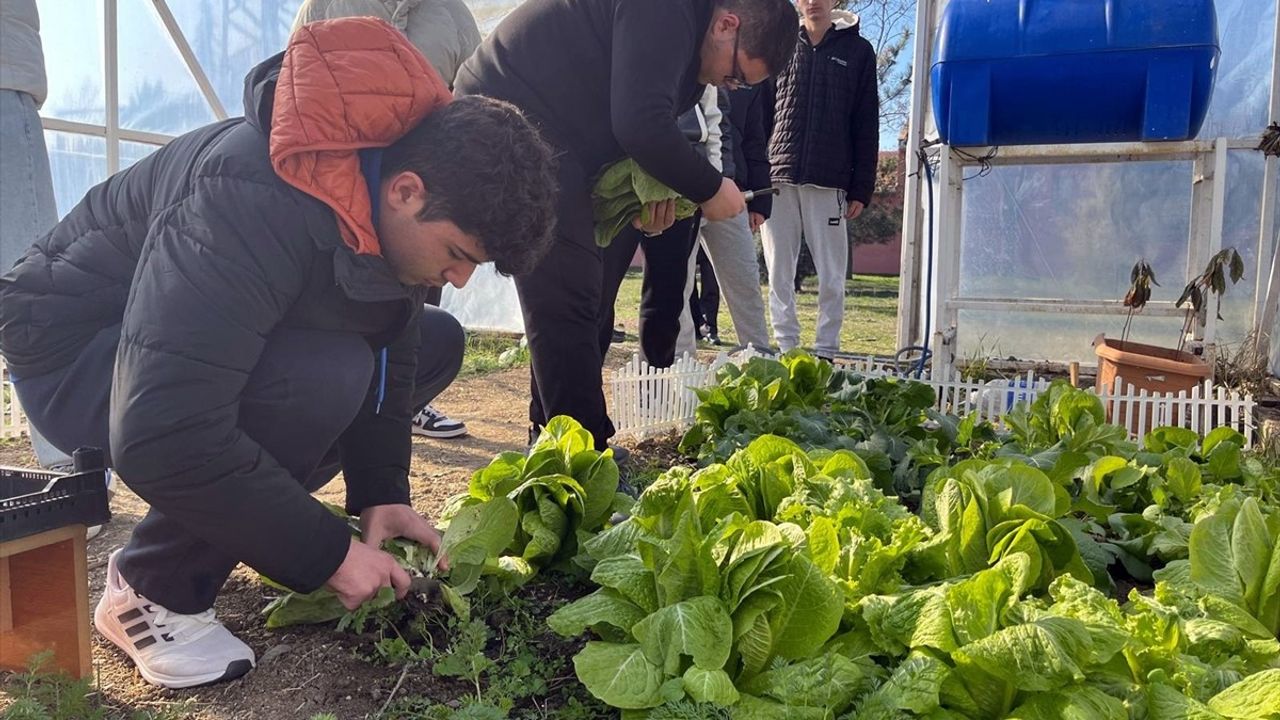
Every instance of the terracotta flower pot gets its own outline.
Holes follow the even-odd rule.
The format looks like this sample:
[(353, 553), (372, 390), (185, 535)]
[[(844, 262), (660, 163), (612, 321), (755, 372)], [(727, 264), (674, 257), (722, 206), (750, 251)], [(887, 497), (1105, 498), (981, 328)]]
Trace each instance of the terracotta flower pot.
[[(1176, 394), (1181, 391), (1189, 391), (1212, 374), (1212, 368), (1204, 359), (1189, 352), (1134, 342), (1110, 339), (1100, 334), (1093, 343), (1099, 364), (1095, 388), (1101, 393), (1125, 393), (1131, 385), (1135, 391), (1145, 390), (1150, 394)], [(1112, 408), (1108, 402), (1108, 422), (1129, 426), (1131, 431), (1136, 431), (1138, 417), (1112, 417)], [(1121, 387), (1115, 387), (1116, 378), (1121, 379)], [(1151, 430), (1150, 417), (1145, 426)]]

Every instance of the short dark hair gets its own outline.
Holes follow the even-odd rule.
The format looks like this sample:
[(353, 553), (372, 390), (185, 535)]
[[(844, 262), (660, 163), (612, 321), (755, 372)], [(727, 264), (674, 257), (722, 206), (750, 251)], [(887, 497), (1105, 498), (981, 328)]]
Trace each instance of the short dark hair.
[(481, 96), (465, 96), (428, 115), (422, 122), (383, 152), (382, 178), (406, 171), (418, 174), (428, 191), (427, 202), (417, 218), (424, 221), (451, 220), (463, 232), (476, 238), (488, 258), (503, 275), (529, 273), (550, 247), (554, 226), (554, 213), (557, 184), (552, 150), (536, 129), (513, 104)]
[(792, 59), (798, 36), (800, 21), (792, 0), (717, 0), (716, 6), (737, 15), (740, 21), (740, 46), (749, 57), (764, 60), (771, 77), (779, 74)]

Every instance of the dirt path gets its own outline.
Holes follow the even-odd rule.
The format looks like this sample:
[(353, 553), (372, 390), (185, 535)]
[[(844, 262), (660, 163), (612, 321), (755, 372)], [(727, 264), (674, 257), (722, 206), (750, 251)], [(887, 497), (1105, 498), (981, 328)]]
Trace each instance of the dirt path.
[[(144, 683), (123, 654), (94, 634), (93, 659), (103, 703), (123, 710), (153, 708), (185, 702), (189, 706), (183, 716), (199, 720), (280, 720), (310, 717), (317, 712), (329, 712), (344, 720), (375, 714), (396, 682), (399, 673), (357, 657), (357, 641), (352, 636), (315, 628), (267, 632), (259, 615), (266, 599), (254, 573), (241, 565), (227, 583), (215, 607), (221, 620), (256, 651), (260, 667), (241, 680), (208, 688), (185, 691), (164, 691)], [(456, 381), (436, 402), (444, 412), (467, 423), (469, 436), (452, 440), (415, 439), (410, 481), (414, 507), (430, 515), (438, 513), (447, 497), (464, 490), (471, 473), (505, 450), (523, 450), (527, 438), (528, 368), (514, 369)], [(146, 512), (147, 504), (123, 486), (119, 488), (112, 502), (113, 520), (89, 546), (91, 603), (96, 603), (102, 592), (107, 556), (125, 543), (132, 529)], [(35, 460), (26, 441), (0, 443), (0, 465), (35, 466)], [(398, 695), (431, 692), (431, 679), (409, 675)], [(340, 476), (316, 496), (341, 506), (345, 495)], [(608, 367), (618, 367), (635, 350), (632, 342), (611, 351)]]

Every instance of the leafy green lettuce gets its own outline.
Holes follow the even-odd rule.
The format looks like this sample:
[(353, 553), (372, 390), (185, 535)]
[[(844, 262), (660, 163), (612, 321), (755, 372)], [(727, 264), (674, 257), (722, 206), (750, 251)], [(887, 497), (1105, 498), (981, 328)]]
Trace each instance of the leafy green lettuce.
[(630, 158), (625, 158), (607, 167), (596, 182), (592, 194), (596, 244), (601, 247), (607, 247), (619, 233), (639, 216), (645, 223), (650, 219), (643, 216), (649, 203), (672, 199), (676, 200), (676, 220), (691, 218), (697, 209), (697, 205), (656, 180)]

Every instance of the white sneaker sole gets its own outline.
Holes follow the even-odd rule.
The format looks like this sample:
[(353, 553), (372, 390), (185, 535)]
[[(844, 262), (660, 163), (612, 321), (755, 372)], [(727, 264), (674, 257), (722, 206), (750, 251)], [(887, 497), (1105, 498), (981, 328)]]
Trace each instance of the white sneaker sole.
[(197, 676), (176, 677), (154, 672), (148, 669), (126, 638), (122, 638), (112, 629), (113, 625), (102, 618), (101, 602), (94, 611), (94, 626), (101, 634), (129, 657), (141, 676), (150, 684), (173, 689), (181, 689), (195, 687), (238, 678), (246, 674), (256, 666), (252, 660), (243, 660), (233, 661), (226, 668)]
[(446, 439), (464, 436), (469, 432), (465, 426), (449, 430), (430, 430), (414, 425), (411, 432), (415, 435), (439, 439)]

